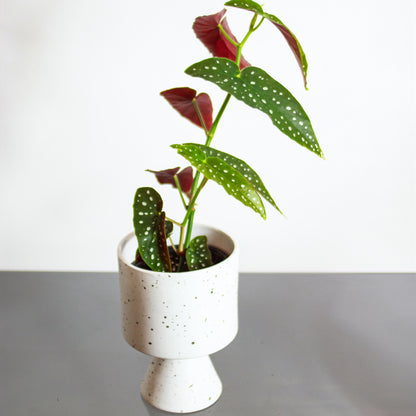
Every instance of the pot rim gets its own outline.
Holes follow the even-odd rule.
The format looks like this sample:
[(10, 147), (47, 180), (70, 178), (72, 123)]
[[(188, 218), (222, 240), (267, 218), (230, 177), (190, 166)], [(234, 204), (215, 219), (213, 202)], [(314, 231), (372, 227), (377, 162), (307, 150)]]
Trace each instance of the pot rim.
[(168, 272), (164, 271), (162, 272), (145, 269), (135, 266), (125, 258), (123, 254), (123, 250), (128, 241), (136, 236), (134, 231), (129, 232), (126, 236), (124, 236), (118, 245), (117, 249), (117, 253), (119, 260), (123, 262), (127, 266), (133, 270), (145, 272), (150, 275), (154, 274), (155, 276), (166, 275), (174, 276), (185, 275), (203, 270), (214, 270), (222, 264), (235, 256), (238, 251), (238, 246), (234, 238), (231, 237), (229, 233), (221, 229), (209, 225), (196, 223), (194, 227), (208, 228), (212, 232), (216, 233), (223, 234), (229, 238), (233, 246), (232, 250), (225, 259), (218, 263), (203, 269), (189, 271), (173, 272)]

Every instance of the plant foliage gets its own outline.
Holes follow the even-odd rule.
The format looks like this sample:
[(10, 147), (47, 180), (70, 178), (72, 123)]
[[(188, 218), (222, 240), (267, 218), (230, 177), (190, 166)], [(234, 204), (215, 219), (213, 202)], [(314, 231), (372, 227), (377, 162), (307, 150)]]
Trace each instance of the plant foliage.
[(188, 67), (185, 73), (208, 81), (227, 93), (223, 102), (214, 118), (211, 99), (207, 93), (198, 93), (194, 89), (187, 87), (171, 88), (160, 93), (179, 114), (204, 130), (205, 144), (193, 143), (175, 144), (171, 146), (196, 169), (194, 174), (191, 165), (182, 170), (178, 167), (152, 171), (160, 184), (169, 184), (178, 190), (185, 212), (183, 221), (175, 221), (167, 218), (163, 208), (162, 198), (155, 189), (146, 187), (137, 189), (133, 206), (133, 220), (138, 243), (138, 256), (154, 271), (172, 271), (172, 266), (166, 239), (170, 239), (174, 224), (179, 227), (179, 244), (172, 244), (179, 257), (178, 271), (183, 270), (185, 261), (191, 271), (211, 266), (212, 260), (206, 236), (191, 237), (197, 198), (208, 181), (215, 181), (229, 194), (265, 218), (266, 214), (263, 199), (270, 203), (275, 209), (281, 212), (258, 174), (245, 162), (237, 157), (210, 147), (223, 114), (231, 98), (235, 98), (267, 115), (277, 129), (292, 140), (321, 157), (323, 154), (308, 115), (289, 90), (262, 69), (252, 65), (242, 56), (242, 49), (249, 38), (266, 20), (274, 25), (284, 37), (298, 62), (306, 89), (308, 65), (305, 54), (298, 40), (290, 29), (276, 16), (265, 12), (259, 4), (252, 0), (229, 0), (224, 6), (241, 9), (251, 14), (247, 32), (240, 41), (234, 36), (225, 17), (226, 9), (214, 14), (195, 18), (193, 26), (195, 34), (213, 56)]

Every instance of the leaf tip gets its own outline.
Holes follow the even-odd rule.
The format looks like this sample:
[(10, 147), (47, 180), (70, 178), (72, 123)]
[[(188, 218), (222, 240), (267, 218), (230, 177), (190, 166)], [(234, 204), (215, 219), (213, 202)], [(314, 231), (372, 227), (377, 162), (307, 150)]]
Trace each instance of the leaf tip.
[(275, 207), (280, 214), (284, 217), (286, 218), (285, 214), (281, 211), (281, 209), (276, 206)]

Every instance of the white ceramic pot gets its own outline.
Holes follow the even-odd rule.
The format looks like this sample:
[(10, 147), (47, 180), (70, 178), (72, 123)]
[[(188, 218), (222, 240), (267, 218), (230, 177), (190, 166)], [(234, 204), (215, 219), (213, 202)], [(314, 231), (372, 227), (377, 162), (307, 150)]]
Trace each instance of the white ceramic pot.
[(194, 412), (210, 406), (219, 398), (222, 392), (222, 384), (208, 355), (225, 348), (235, 337), (238, 330), (238, 250), (234, 241), (226, 234), (210, 227), (195, 225), (192, 236), (203, 235), (208, 236), (208, 243), (225, 251), (229, 256), (220, 263), (201, 270), (176, 273), (157, 272), (145, 270), (132, 265), (137, 247), (137, 241), (133, 232), (128, 235), (120, 242), (118, 249), (123, 335), (126, 341), (135, 349), (153, 357), (141, 387), (141, 392), (144, 399), (157, 408), (167, 411), (178, 413)]

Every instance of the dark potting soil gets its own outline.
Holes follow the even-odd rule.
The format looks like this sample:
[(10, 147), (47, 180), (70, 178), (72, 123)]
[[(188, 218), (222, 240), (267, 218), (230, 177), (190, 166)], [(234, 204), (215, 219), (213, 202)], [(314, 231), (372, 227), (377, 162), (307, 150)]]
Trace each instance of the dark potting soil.
[[(213, 265), (217, 264), (224, 260), (228, 257), (228, 254), (221, 249), (215, 246), (209, 245), (209, 249), (211, 253), (211, 256)], [(172, 272), (176, 272), (178, 268), (179, 262), (179, 258), (178, 254), (174, 251), (172, 247), (169, 247), (169, 254), (171, 259), (172, 267)], [(142, 260), (138, 262), (136, 261), (132, 262), (132, 265), (147, 270), (151, 270), (149, 266)], [(189, 271), (186, 261), (184, 258), (184, 264), (181, 271)]]

